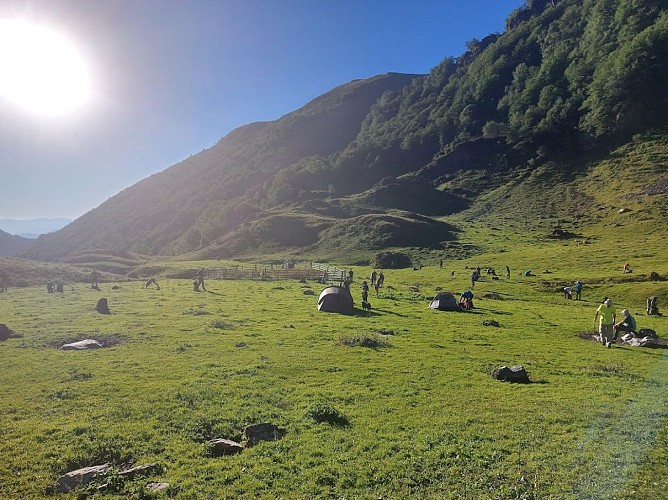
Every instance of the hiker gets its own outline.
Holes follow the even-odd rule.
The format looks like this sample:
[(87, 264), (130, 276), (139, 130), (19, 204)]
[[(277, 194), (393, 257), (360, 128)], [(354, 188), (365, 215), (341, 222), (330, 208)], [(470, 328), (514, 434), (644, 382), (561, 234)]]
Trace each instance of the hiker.
[(381, 283), (380, 279), (378, 279), (375, 284), (375, 289), (376, 297), (379, 297), (379, 289), (381, 285)]
[(459, 304), (461, 308), (465, 310), (469, 310), (473, 308), (473, 301), (474, 295), (471, 290), (466, 290), (465, 292), (461, 293)]
[(660, 315), (660, 313), (657, 305), (658, 301), (658, 297), (654, 296), (650, 296), (647, 300), (647, 315)]
[(51, 281), (50, 280), (47, 284), (47, 292), (49, 293), (53, 293), (55, 290), (55, 284)]
[(509, 266), (506, 265), (505, 267), (506, 273), (506, 279), (510, 279), (510, 270)]
[(621, 312), (622, 317), (622, 321), (614, 326), (614, 336), (613, 340), (616, 339), (620, 331), (621, 332), (631, 333), (636, 336), (636, 327), (637, 327), (635, 318), (631, 315), (627, 309), (623, 309)]
[(365, 303), (368, 301), (368, 297), (369, 287), (367, 281), (363, 281), (362, 286), (362, 302)]
[(565, 287), (563, 288), (564, 294), (564, 298), (571, 300), (572, 298), (572, 288), (570, 287)]
[(475, 284), (476, 281), (480, 278), (480, 274), (475, 270), (471, 273), (471, 278), (470, 276), (471, 282), (471, 288), (473, 288)]
[(371, 274), (371, 285), (374, 286), (377, 278), (377, 273), (374, 269), (373, 272)]
[(206, 290), (204, 282), (204, 268), (201, 268), (197, 273), (197, 279), (199, 283), (199, 288), (200, 286), (203, 291), (207, 291)]
[(159, 289), (160, 291), (160, 287), (155, 278), (151, 278), (145, 283), (144, 288), (146, 289), (151, 285), (155, 285), (158, 291)]
[(443, 259), (440, 259), (439, 264), (440, 269), (443, 269)]
[(599, 331), (601, 343), (608, 348), (612, 346), (614, 331), (614, 326), (616, 318), (616, 310), (610, 299), (606, 297), (603, 302), (596, 311), (594, 319), (594, 328), (596, 328), (596, 322), (600, 315)]
[(349, 280), (352, 284), (353, 281), (353, 278), (354, 274), (353, 270), (351, 269), (348, 274), (349, 274)]
[(95, 268), (93, 268), (91, 274), (91, 288), (98, 288), (98, 274)]
[(195, 279), (193, 282), (193, 291), (198, 292), (200, 291), (200, 283), (199, 279)]
[(576, 295), (576, 300), (581, 300), (581, 294), (583, 286), (583, 285), (579, 280), (575, 282), (574, 287)]
[(379, 274), (378, 279), (378, 283), (379, 281), (381, 287), (383, 286), (385, 277), (382, 271)]

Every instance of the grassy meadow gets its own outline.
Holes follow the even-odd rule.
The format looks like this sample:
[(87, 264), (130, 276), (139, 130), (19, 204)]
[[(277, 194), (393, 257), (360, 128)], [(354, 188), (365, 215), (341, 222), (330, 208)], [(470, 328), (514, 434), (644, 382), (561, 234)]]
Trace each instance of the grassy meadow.
[[(3, 424), (0, 430), (0, 498), (39, 498), (61, 474), (80, 467), (110, 462), (116, 465), (158, 462), (162, 472), (94, 490), (100, 482), (60, 497), (149, 496), (144, 485), (151, 480), (170, 482), (170, 489), (154, 496), (189, 498), (283, 497), (447, 498), (660, 498), (668, 489), (668, 348), (605, 348), (580, 335), (592, 332), (594, 310), (604, 294), (637, 314), (639, 326), (652, 328), (667, 338), (665, 318), (644, 316), (644, 297), (653, 294), (668, 295), (665, 282), (654, 283), (640, 278), (648, 270), (639, 259), (633, 275), (621, 275), (620, 261), (604, 263), (590, 247), (548, 243), (507, 252), (410, 270), (386, 270), (386, 284), (378, 298), (372, 296), (373, 313), (348, 316), (316, 312), (316, 300), (322, 285), (308, 283), (316, 296), (305, 295), (299, 281), (209, 281), (209, 292), (194, 293), (190, 279), (160, 279), (161, 290), (143, 289), (140, 281), (103, 282), (99, 292), (80, 282), (66, 285), (64, 293), (47, 294), (44, 287), (11, 288), (0, 296), (1, 320), (21, 336), (0, 343)], [(459, 292), (468, 287), (470, 266), (503, 268), (507, 261), (512, 269), (511, 280), (484, 278), (475, 285), (476, 309), (465, 314), (428, 310), (428, 300), (440, 289)], [(236, 456), (214, 457), (207, 451), (206, 440), (218, 437), (240, 440), (247, 424), (272, 422), (287, 432), (281, 440), (254, 445)], [(533, 383), (519, 386), (493, 380), (489, 373), (500, 365), (524, 365)], [(557, 286), (580, 278), (586, 282), (582, 301), (565, 301)], [(60, 344), (95, 337), (110, 347), (92, 351), (62, 351)], [(372, 270), (357, 267), (354, 297), (359, 304), (361, 278)], [(95, 304), (102, 295), (108, 299), (111, 315), (97, 314)], [(324, 409), (340, 418), (319, 423), (312, 415)], [(535, 277), (520, 276), (525, 267), (534, 269)], [(496, 320), (500, 327), (483, 326), (483, 320)], [(665, 258), (657, 272), (666, 276)]]
[[(386, 280), (378, 298), (371, 293), (372, 312), (348, 316), (317, 312), (316, 301), (322, 285), (292, 281), (208, 281), (209, 292), (194, 292), (191, 277), (199, 267), (220, 267), (220, 262), (149, 261), (130, 274), (112, 274), (112, 269), (136, 265), (106, 255), (99, 292), (85, 283), (92, 261), (83, 267), (0, 259), (1, 270), (27, 276), (25, 282), (0, 294), (0, 320), (18, 335), (0, 342), (0, 416), (0, 498), (41, 498), (61, 474), (82, 467), (111, 462), (116, 468), (157, 462), (161, 470), (123, 482), (113, 474), (58, 498), (169, 497), (188, 499), (249, 498), (444, 498), (537, 499), (668, 498), (668, 344), (653, 348), (603, 347), (591, 340), (594, 312), (605, 295), (637, 316), (639, 328), (650, 328), (668, 340), (666, 316), (645, 316), (645, 299), (658, 294), (663, 313), (668, 309), (668, 252), (665, 246), (665, 195), (635, 195), (665, 174), (665, 145), (661, 140), (629, 146), (622, 171), (614, 158), (582, 171), (565, 172), (565, 182), (539, 192), (531, 177), (490, 191), (467, 213), (443, 219), (461, 229), (458, 239), (483, 252), (458, 260), (428, 249), (408, 249), (423, 269), (384, 270)], [(485, 275), (474, 287), (476, 309), (470, 312), (438, 312), (426, 307), (438, 290), (461, 292), (468, 288), (471, 267), (495, 267), (500, 280)], [(261, 442), (233, 456), (213, 457), (206, 442), (215, 437), (244, 442), (243, 431), (249, 424), (273, 423), (286, 432), (281, 440)], [(521, 385), (495, 381), (489, 374), (501, 365), (524, 365), (533, 383)], [(64, 351), (61, 344), (88, 338), (98, 339), (108, 347), (91, 351)], [(561, 288), (579, 279), (584, 282), (583, 301), (565, 300)], [(373, 268), (354, 266), (353, 296), (359, 307), (361, 281)], [(161, 289), (145, 289), (133, 276), (157, 276)], [(47, 294), (45, 284), (49, 278), (65, 282), (64, 293)], [(100, 297), (107, 297), (111, 315), (98, 314), (94, 306)], [(147, 482), (169, 482), (168, 490), (149, 494)], [(563, 240), (549, 237), (556, 226), (576, 235)], [(621, 273), (625, 261), (633, 266), (633, 274)], [(506, 264), (511, 267), (511, 279), (504, 278)], [(652, 271), (664, 280), (650, 281)], [(303, 295), (308, 286), (316, 295)], [(521, 275), (528, 268), (535, 276)]]

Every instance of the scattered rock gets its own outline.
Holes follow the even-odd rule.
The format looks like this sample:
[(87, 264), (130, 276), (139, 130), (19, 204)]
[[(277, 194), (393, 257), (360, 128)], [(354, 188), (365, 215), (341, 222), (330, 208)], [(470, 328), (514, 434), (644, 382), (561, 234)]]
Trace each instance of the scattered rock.
[(126, 479), (131, 479), (137, 475), (150, 474), (162, 471), (158, 463), (154, 462), (154, 463), (145, 464), (128, 469), (120, 471), (118, 475)]
[(499, 300), (503, 300), (503, 297), (497, 293), (495, 292), (489, 292), (491, 293), (487, 293), (480, 296), (480, 298), (484, 299)]
[(500, 325), (497, 321), (493, 320), (485, 320), (480, 323), (484, 326), (500, 327)]
[(304, 291), (303, 289), (303, 294), (306, 295), (315, 295), (314, 291), (311, 289), (305, 289)]
[(117, 285), (113, 285), (115, 286), (112, 286), (112, 290), (117, 290), (121, 288), (121, 287)]
[(650, 275), (650, 280), (655, 281), (661, 281), (661, 278), (658, 273), (654, 272), (651, 272)]
[(65, 344), (60, 348), (63, 350), (85, 350), (102, 348), (105, 346), (96, 340), (92, 339), (86, 339), (77, 342)]
[(272, 441), (280, 439), (285, 435), (285, 431), (279, 428), (275, 425), (271, 423), (262, 423), (260, 424), (251, 425), (245, 428), (244, 433), (246, 440), (247, 446), (252, 446), (261, 441)]
[(620, 208), (618, 211), (619, 214), (622, 214), (627, 212), (630, 210), (627, 208)]
[(106, 298), (100, 298), (97, 303), (96, 308), (97, 311), (102, 314), (110, 314), (110, 311), (108, 306), (108, 302)]
[(110, 468), (110, 464), (105, 464), (87, 467), (79, 469), (66, 473), (57, 480), (56, 491), (65, 493), (82, 484), (87, 484), (96, 477), (107, 473)]
[(510, 367), (504, 366), (498, 368), (493, 372), (492, 377), (498, 380), (505, 381), (513, 383), (531, 383), (527, 373), (524, 368), (520, 365)]
[(148, 484), (147, 483), (146, 488), (149, 492), (154, 493), (166, 490), (170, 487), (170, 483), (162, 482), (153, 482)]
[(214, 456), (230, 455), (239, 453), (243, 450), (243, 446), (241, 444), (234, 441), (222, 438), (212, 439), (213, 440), (208, 441), (209, 452)]
[(240, 348), (246, 347), (248, 345), (244, 342), (237, 342), (236, 344), (235, 342), (235, 347)]
[(19, 337), (19, 336), (4, 324), (0, 324), (0, 341), (3, 341), (13, 337)]

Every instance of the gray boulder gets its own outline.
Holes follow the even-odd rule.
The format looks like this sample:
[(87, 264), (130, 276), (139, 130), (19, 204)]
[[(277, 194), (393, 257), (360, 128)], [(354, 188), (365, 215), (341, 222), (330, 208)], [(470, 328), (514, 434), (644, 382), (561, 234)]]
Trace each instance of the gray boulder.
[(219, 438), (208, 441), (209, 450), (211, 454), (215, 456), (230, 455), (234, 454), (239, 453), (243, 450), (243, 446), (241, 444), (231, 440), (220, 438)]
[(495, 379), (508, 382), (515, 383), (530, 383), (529, 377), (527, 373), (523, 367), (519, 365), (509, 367), (503, 366), (496, 369), (492, 375)]
[(69, 492), (71, 490), (80, 485), (88, 483), (98, 476), (106, 474), (110, 468), (110, 464), (103, 464), (79, 469), (66, 473), (57, 480), (56, 491), (63, 493)]
[(104, 314), (110, 314), (110, 311), (108, 306), (108, 302), (106, 298), (100, 298), (97, 303), (96, 305), (96, 309), (99, 313)]

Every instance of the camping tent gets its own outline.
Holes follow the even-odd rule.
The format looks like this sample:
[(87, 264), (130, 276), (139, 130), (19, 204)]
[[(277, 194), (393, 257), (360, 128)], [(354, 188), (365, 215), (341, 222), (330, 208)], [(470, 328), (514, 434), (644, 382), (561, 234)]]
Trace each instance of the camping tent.
[(457, 311), (461, 310), (457, 300), (454, 295), (450, 292), (441, 292), (433, 298), (429, 306), (430, 308), (435, 309), (446, 311)]
[(345, 314), (353, 314), (353, 298), (348, 288), (336, 286), (332, 286), (325, 289), (320, 293), (317, 304), (318, 310), (325, 312), (335, 312)]

